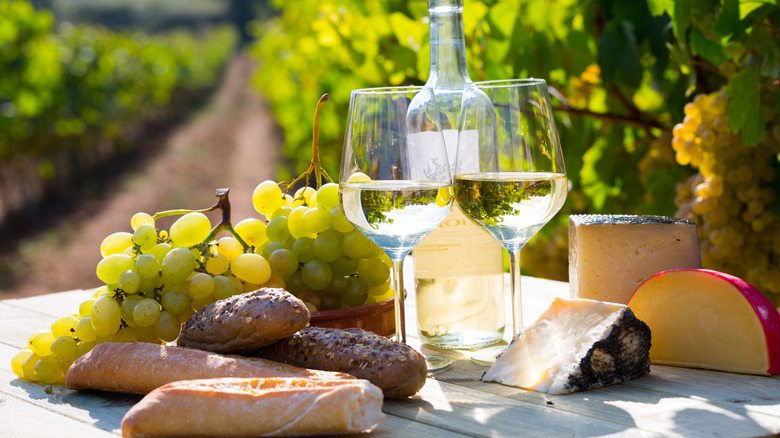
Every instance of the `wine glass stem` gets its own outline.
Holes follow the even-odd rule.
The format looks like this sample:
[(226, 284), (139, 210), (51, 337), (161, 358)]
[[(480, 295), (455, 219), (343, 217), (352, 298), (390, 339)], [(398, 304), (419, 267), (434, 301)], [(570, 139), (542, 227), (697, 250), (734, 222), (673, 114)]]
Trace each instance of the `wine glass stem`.
[(521, 332), (523, 327), (522, 306), (521, 281), (521, 260), (520, 256), (522, 247), (508, 250), (510, 264), (511, 300), (513, 322), (513, 326), (512, 339), (516, 338)]
[(391, 259), (392, 261), (394, 288), (394, 297), (395, 319), (396, 335), (395, 337), (397, 342), (406, 343), (405, 314), (403, 294), (404, 290), (403, 285), (403, 259)]

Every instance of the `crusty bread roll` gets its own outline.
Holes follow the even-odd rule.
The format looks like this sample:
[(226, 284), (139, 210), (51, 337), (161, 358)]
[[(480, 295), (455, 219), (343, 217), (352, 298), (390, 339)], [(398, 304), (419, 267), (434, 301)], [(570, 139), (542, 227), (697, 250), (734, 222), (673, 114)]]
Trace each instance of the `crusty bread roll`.
[(144, 394), (173, 381), (224, 377), (300, 377), (318, 379), (354, 379), (350, 376), (345, 374), (304, 369), (267, 360), (232, 356), (225, 356), (200, 350), (138, 342), (124, 343), (114, 343), (109, 342), (96, 345), (92, 350), (74, 362), (68, 371), (66, 377), (66, 387), (74, 389), (92, 389), (117, 392)]
[(276, 378), (256, 379), (223, 378), (174, 382), (155, 389), (129, 410), (121, 422), (122, 437), (157, 436), (284, 436), (368, 432), (385, 418), (381, 411), (383, 399), (380, 389), (365, 380), (340, 380), (323, 381), (295, 378)]
[(307, 325), (310, 319), (310, 312), (301, 300), (283, 289), (277, 288), (262, 288), (255, 291), (233, 296), (214, 302), (195, 313), (182, 328), (177, 345), (186, 347), (202, 349), (218, 353), (236, 353), (271, 344), (284, 337), (291, 335)]
[(361, 379), (366, 379), (381, 389), (386, 397), (407, 397), (415, 394), (425, 385), (427, 370), (424, 357), (410, 346), (397, 342), (362, 329), (339, 329), (315, 327), (308, 326), (295, 334), (276, 343), (253, 352), (255, 356), (302, 367), (347, 373)]

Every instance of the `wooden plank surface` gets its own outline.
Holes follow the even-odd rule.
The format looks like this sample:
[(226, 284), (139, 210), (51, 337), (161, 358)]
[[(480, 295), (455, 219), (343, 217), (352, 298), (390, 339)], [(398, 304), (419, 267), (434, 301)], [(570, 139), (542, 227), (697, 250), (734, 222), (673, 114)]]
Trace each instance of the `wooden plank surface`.
[[(420, 393), (407, 400), (385, 400), (384, 410), (388, 417), (371, 435), (379, 437), (406, 436), (444, 437), (465, 436), (674, 436), (695, 437), (714, 436), (747, 437), (762, 436), (780, 432), (780, 376), (765, 377), (653, 365), (650, 375), (621, 385), (562, 396), (553, 396), (481, 381), (480, 377), (487, 368), (469, 361), (469, 351), (435, 351), (422, 348), (422, 352), (443, 354), (454, 360), (453, 368), (430, 377)], [(72, 291), (24, 299), (0, 301), (0, 375), (0, 437), (53, 436), (117, 436), (123, 415), (141, 396), (70, 390), (54, 384), (51, 393), (45, 393), (44, 386), (17, 379), (10, 369), (10, 359), (36, 330), (47, 330), (54, 318), (76, 311), (79, 303), (91, 296), (91, 291)], [(528, 278), (523, 278), (524, 317), (528, 325), (558, 296), (568, 296), (568, 286), (564, 283)], [(419, 348), (414, 317), (414, 297), (412, 293), (407, 301), (408, 329), (411, 344)]]

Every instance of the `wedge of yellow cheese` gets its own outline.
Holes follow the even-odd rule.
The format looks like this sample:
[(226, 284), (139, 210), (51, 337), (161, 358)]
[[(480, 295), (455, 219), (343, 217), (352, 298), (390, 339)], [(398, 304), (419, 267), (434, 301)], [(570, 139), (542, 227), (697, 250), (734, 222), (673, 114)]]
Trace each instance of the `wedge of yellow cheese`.
[(694, 269), (661, 272), (640, 285), (628, 303), (637, 316), (648, 324), (654, 334), (650, 356), (652, 363), (710, 369), (750, 374), (769, 375), (780, 373), (780, 315), (763, 294), (747, 282), (731, 275), (710, 270)]
[(701, 268), (701, 260), (696, 225), (688, 220), (658, 216), (604, 215), (571, 215), (569, 221), (569, 277), (571, 296), (575, 297), (626, 304), (638, 286), (649, 277), (659, 272), (672, 269)]
[(485, 374), (481, 379), (552, 394), (563, 394), (595, 388), (626, 381), (650, 373), (649, 351), (650, 347), (650, 331), (645, 323), (639, 320), (626, 305), (582, 299), (568, 299), (558, 298), (536, 321), (517, 337), (491, 368)]

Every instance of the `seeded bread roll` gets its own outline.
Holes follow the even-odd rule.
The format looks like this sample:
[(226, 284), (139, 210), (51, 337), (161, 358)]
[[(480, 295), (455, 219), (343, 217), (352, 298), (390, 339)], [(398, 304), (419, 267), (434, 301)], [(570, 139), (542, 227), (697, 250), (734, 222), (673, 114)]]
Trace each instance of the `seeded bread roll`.
[(255, 351), (252, 355), (297, 366), (322, 370), (344, 372), (360, 379), (365, 379), (382, 389), (384, 396), (394, 398), (407, 397), (415, 394), (426, 383), (427, 369), (423, 356), (408, 345), (396, 342), (363, 329), (337, 329), (314, 327), (309, 326), (295, 334), (274, 344)]
[(262, 288), (255, 291), (220, 300), (205, 307), (193, 315), (182, 328), (177, 344), (184, 347), (197, 348), (218, 353), (238, 353), (271, 344), (296, 332), (308, 324), (311, 314), (302, 301), (283, 289)]
[(173, 381), (223, 377), (297, 377), (326, 380), (343, 379), (353, 380), (351, 375), (304, 369), (268, 360), (235, 356), (225, 356), (200, 350), (138, 342), (124, 343), (107, 342), (96, 345), (91, 351), (75, 361), (69, 369), (66, 376), (66, 387), (73, 389), (90, 389), (117, 392), (144, 394)]
[(175, 382), (154, 390), (128, 411), (121, 423), (122, 436), (126, 438), (144, 436), (282, 436), (368, 432), (385, 418), (381, 411), (383, 399), (381, 391), (365, 380), (321, 381), (294, 378), (246, 379), (224, 378)]

